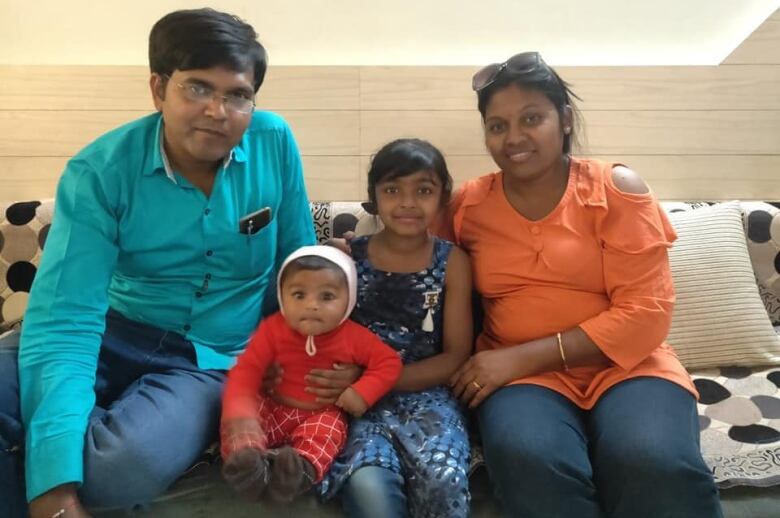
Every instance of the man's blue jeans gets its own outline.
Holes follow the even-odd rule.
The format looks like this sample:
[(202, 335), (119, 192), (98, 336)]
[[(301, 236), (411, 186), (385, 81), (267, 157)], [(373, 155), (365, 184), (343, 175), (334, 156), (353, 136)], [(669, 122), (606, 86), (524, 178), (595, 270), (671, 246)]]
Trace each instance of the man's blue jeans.
[(609, 517), (631, 518), (696, 517), (718, 518), (722, 516), (717, 490), (699, 451), (699, 428), (695, 402), (691, 394), (674, 383), (657, 378), (646, 377), (624, 381), (607, 391), (592, 410), (585, 412), (554, 391), (534, 385), (514, 385), (500, 389), (480, 405), (478, 417), (486, 461), (491, 481), (506, 516), (557, 518), (569, 517), (586, 518)]
[[(198, 459), (207, 446), (217, 438), (221, 393), (225, 377), (224, 372), (202, 370), (197, 367), (193, 345), (180, 335), (128, 320), (115, 311), (109, 311), (99, 358), (95, 387), (96, 401), (86, 433), (84, 455), (84, 480), (78, 494), (86, 506), (98, 507), (126, 507), (148, 503), (160, 494)], [(17, 365), (18, 333), (0, 340), (0, 516), (13, 518), (26, 516), (26, 502), (22, 473), (24, 436), (20, 420)]]

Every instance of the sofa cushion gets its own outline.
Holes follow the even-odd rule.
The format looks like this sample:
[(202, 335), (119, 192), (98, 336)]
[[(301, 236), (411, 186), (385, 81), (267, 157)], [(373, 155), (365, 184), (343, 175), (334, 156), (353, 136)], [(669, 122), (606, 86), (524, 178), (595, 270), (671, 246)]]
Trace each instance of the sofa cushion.
[(11, 328), (20, 322), (26, 308), (29, 291), (36, 272), (42, 249), (51, 221), (54, 200), (48, 200), (43, 202), (37, 201), (0, 204), (0, 332)]
[(678, 233), (678, 238), (669, 254), (677, 298), (668, 340), (688, 369), (734, 365), (759, 365), (780, 364), (780, 338), (773, 329), (759, 294), (746, 244), (741, 206), (737, 201), (691, 211), (673, 212), (669, 216)]
[(764, 487), (780, 483), (780, 367), (765, 368), (731, 367), (692, 372), (692, 376), (695, 384), (700, 393), (700, 399), (697, 404), (701, 431), (700, 439), (703, 458), (711, 469), (716, 482), (722, 488), (744, 485)]
[(745, 213), (744, 219), (748, 248), (756, 277), (759, 290), (770, 318), (774, 325), (780, 325), (780, 210), (777, 206), (763, 202), (743, 202), (742, 206)]

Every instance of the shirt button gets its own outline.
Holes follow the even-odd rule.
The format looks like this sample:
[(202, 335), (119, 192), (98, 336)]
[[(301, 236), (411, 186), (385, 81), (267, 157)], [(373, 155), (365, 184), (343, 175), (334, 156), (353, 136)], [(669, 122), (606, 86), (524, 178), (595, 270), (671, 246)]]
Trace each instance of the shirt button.
[(531, 233), (535, 235), (539, 235), (541, 231), (539, 227), (537, 226), (533, 226), (531, 229)]
[(187, 324), (183, 326), (183, 328), (185, 331), (189, 331), (191, 328), (192, 327), (188, 324)]
[(540, 242), (536, 242), (533, 244), (533, 248), (537, 253), (542, 251), (543, 247), (543, 244)]
[(213, 251), (211, 250), (207, 250), (206, 252), (206, 256), (211, 256), (213, 255)]
[(203, 293), (199, 291), (195, 293), (195, 294), (197, 298), (201, 298), (203, 295)]
[(205, 276), (206, 279), (211, 279), (212, 277), (213, 276), (209, 273), (206, 273)]
[(206, 215), (209, 215), (211, 211), (209, 208), (207, 208), (204, 210), (204, 214)]

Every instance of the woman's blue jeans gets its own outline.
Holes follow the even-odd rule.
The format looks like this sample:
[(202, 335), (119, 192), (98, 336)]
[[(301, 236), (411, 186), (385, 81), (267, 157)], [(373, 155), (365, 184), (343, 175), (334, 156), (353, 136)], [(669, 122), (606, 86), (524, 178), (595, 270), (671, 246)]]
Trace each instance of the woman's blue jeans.
[(610, 517), (629, 518), (698, 517), (717, 518), (722, 516), (717, 489), (699, 451), (699, 429), (695, 400), (690, 393), (674, 383), (657, 378), (644, 377), (624, 381), (607, 391), (592, 410), (584, 411), (554, 391), (534, 385), (511, 385), (497, 391), (479, 406), (478, 417), (485, 458), (492, 485), (506, 517), (585, 518)]
[[(84, 456), (84, 480), (78, 494), (87, 507), (130, 507), (149, 502), (158, 496), (198, 459), (208, 445), (217, 438), (221, 393), (225, 375), (222, 371), (204, 370), (197, 367), (193, 345), (180, 335), (128, 320), (115, 311), (109, 311), (99, 358), (95, 389), (96, 401), (86, 433)], [(19, 408), (19, 391), (17, 369), (18, 333), (0, 339), (0, 516), (14, 518), (27, 516), (22, 472), (24, 440)]]

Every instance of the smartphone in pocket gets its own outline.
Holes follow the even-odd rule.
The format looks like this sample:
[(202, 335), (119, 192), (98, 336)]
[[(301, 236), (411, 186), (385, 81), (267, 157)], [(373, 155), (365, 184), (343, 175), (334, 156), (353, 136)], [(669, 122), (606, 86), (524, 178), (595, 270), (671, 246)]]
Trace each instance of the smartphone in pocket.
[(271, 207), (265, 207), (242, 217), (239, 221), (239, 232), (243, 234), (250, 235), (254, 234), (269, 224), (271, 220)]

